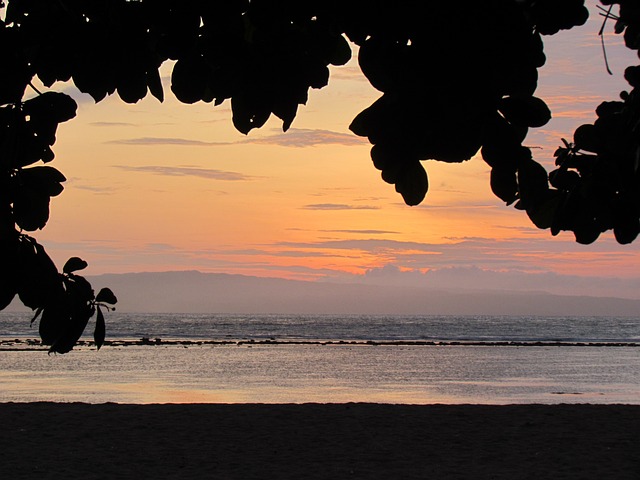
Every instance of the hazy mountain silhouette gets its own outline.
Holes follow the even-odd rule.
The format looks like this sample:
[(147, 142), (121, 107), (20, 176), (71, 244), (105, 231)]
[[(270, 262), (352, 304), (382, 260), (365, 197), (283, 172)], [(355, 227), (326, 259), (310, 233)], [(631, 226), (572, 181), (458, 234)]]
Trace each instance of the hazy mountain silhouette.
[(194, 271), (177, 272), (109, 274), (92, 277), (91, 281), (97, 287), (108, 285), (118, 292), (128, 292), (118, 306), (119, 310), (145, 312), (242, 313), (310, 313), (434, 314), (554, 315), (624, 315), (633, 316), (640, 312), (640, 300), (604, 297), (557, 295), (541, 292), (523, 292), (496, 290), (468, 290), (344, 283), (313, 282), (224, 274), (213, 274)]

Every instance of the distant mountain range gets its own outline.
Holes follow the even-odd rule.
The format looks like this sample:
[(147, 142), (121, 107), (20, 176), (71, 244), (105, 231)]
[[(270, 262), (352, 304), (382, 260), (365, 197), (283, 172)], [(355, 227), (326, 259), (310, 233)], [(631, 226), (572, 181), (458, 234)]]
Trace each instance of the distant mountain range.
[(640, 300), (604, 297), (557, 295), (541, 292), (506, 291), (502, 290), (460, 290), (410, 286), (390, 286), (347, 283), (311, 282), (236, 275), (204, 273), (196, 271), (177, 272), (110, 274), (88, 277), (96, 290), (108, 285), (119, 297), (118, 310), (128, 312), (206, 313), (298, 313), (371, 314), (530, 315), (605, 315), (636, 316), (640, 314)]

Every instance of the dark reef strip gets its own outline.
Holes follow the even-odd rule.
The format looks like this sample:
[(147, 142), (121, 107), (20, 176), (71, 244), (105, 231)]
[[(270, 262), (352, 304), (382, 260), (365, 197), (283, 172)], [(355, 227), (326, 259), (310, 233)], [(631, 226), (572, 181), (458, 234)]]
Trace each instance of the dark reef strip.
[[(460, 346), (499, 347), (640, 347), (640, 342), (606, 342), (544, 341), (465, 341), (397, 340), (297, 340), (260, 339), (224, 340), (164, 340), (160, 338), (151, 339), (144, 337), (138, 340), (117, 340), (105, 341), (104, 345), (114, 347), (141, 346), (200, 346), (207, 345), (220, 346), (231, 345), (242, 346), (265, 345), (306, 345), (341, 346), (347, 345), (362, 346), (433, 346), (437, 347)], [(4, 350), (28, 350), (46, 348), (38, 339), (6, 339), (0, 341), (0, 346)], [(77, 342), (77, 346), (90, 347), (95, 345), (92, 341), (81, 340)]]

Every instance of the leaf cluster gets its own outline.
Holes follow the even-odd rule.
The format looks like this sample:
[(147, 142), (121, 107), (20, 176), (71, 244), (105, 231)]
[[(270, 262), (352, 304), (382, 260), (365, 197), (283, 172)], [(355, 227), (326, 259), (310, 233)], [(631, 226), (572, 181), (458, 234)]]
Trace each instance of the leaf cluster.
[(0, 194), (0, 222), (6, 228), (14, 224), (25, 231), (33, 231), (44, 228), (49, 218), (49, 210), (50, 198), (59, 195), (63, 189), (62, 184), (66, 177), (52, 166), (30, 166), (38, 162), (49, 163), (55, 158), (51, 146), (55, 143), (58, 124), (75, 117), (77, 103), (63, 93), (47, 92), (29, 100), (0, 107), (0, 183), (2, 187)]
[[(448, 162), (460, 162), (470, 159), (485, 145), (485, 158), (497, 172), (492, 183), (501, 198), (513, 201), (515, 177), (520, 151), (527, 128), (543, 126), (550, 118), (550, 113), (543, 101), (534, 97), (538, 77), (537, 70), (545, 61), (541, 36), (527, 7), (515, 2), (493, 0), (485, 2), (441, 2), (437, 5), (421, 2), (408, 2), (405, 11), (389, 4), (385, 23), (377, 24), (360, 43), (359, 64), (372, 85), (383, 92), (383, 96), (355, 118), (350, 127), (357, 135), (368, 137), (373, 146), (371, 154), (375, 167), (382, 171), (382, 179), (394, 185), (408, 205), (418, 205), (427, 193), (428, 180), (420, 161), (430, 159)], [(583, 21), (580, 15), (574, 22)]]
[(0, 255), (3, 267), (0, 271), (0, 309), (5, 308), (17, 294), (23, 304), (35, 311), (32, 323), (39, 318), (39, 333), (43, 343), (50, 346), (50, 352), (59, 353), (66, 353), (71, 350), (84, 331), (90, 319), (97, 313), (94, 335), (95, 343), (99, 349), (105, 341), (105, 323), (102, 309), (110, 310), (117, 300), (114, 294), (107, 288), (102, 289), (97, 296), (87, 280), (74, 272), (86, 268), (87, 263), (77, 257), (73, 257), (67, 261), (61, 274), (42, 246), (33, 237), (17, 233), (0, 238)]
[[(596, 109), (597, 118), (593, 124), (582, 125), (575, 131), (572, 143), (566, 141), (555, 153), (557, 169), (550, 173), (549, 177), (553, 190), (553, 202), (547, 207), (545, 226), (550, 227), (553, 235), (562, 230), (573, 231), (579, 243), (593, 243), (602, 232), (612, 229), (617, 241), (624, 245), (636, 240), (640, 230), (640, 66), (630, 66), (625, 71), (625, 78), (631, 86), (631, 90), (622, 92), (618, 101), (603, 102)], [(616, 24), (616, 32), (624, 33), (626, 47), (640, 51), (640, 6), (637, 2), (621, 1), (620, 14)]]
[[(106, 330), (102, 309), (111, 309), (117, 300), (111, 291), (103, 289), (96, 297), (88, 280), (74, 273), (88, 265), (76, 256), (69, 260), (60, 274), (43, 247), (32, 237), (24, 233), (43, 229), (49, 220), (51, 198), (59, 195), (63, 190), (64, 174), (50, 165), (55, 156), (51, 148), (55, 144), (58, 125), (76, 117), (77, 103), (67, 94), (49, 91), (42, 94), (30, 84), (35, 74), (39, 48), (45, 48), (46, 39), (42, 39), (42, 44), (30, 37), (28, 29), (20, 29), (12, 19), (22, 7), (27, 7), (31, 2), (11, 2), (4, 21), (0, 21), (0, 39), (7, 68), (0, 76), (0, 257), (2, 268), (0, 272), (0, 309), (4, 309), (17, 295), (22, 303), (35, 311), (32, 323), (39, 318), (39, 332), (43, 343), (50, 346), (50, 352), (65, 353), (71, 350), (92, 317), (97, 313), (94, 339), (99, 349), (103, 344)], [(25, 99), (28, 85), (36, 92), (35, 96)], [(63, 2), (41, 2), (59, 5)], [(47, 78), (45, 72), (41, 78)]]

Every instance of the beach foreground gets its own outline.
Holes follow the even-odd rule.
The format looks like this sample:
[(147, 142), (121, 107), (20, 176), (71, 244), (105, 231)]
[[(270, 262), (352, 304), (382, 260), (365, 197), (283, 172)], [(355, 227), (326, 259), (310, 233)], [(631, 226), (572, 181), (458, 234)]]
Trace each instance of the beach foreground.
[(9, 403), (0, 405), (0, 462), (4, 478), (80, 479), (97, 478), (334, 479), (351, 478), (394, 479), (640, 479), (640, 406), (616, 405), (515, 405), (511, 406), (443, 405), (420, 406), (377, 404), (172, 404), (160, 405)]

